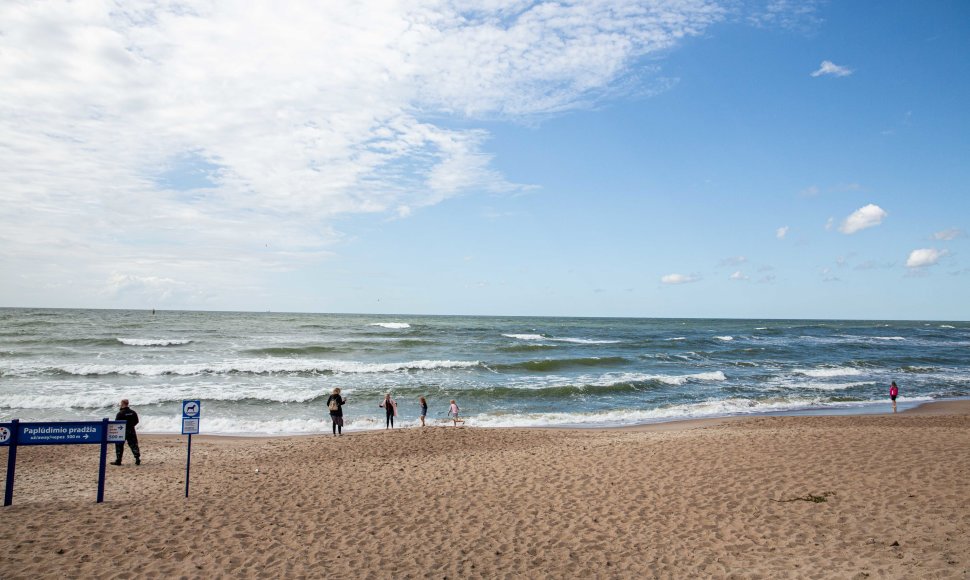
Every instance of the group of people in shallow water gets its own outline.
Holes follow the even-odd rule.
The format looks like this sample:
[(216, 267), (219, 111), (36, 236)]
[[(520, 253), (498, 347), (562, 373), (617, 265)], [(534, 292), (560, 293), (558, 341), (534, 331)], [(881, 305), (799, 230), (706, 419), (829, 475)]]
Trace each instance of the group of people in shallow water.
[[(347, 404), (347, 398), (341, 396), (341, 388), (334, 388), (326, 403), (331, 417), (334, 436), (342, 435), (342, 430), (344, 423), (342, 406)], [(398, 414), (397, 403), (388, 392), (378, 406), (385, 410), (386, 420), (386, 429), (394, 428), (394, 419)], [(460, 409), (453, 398), (450, 402), (448, 414), (456, 427), (465, 421), (459, 417)], [(425, 428), (428, 409), (427, 398), (419, 396), (421, 426)]]

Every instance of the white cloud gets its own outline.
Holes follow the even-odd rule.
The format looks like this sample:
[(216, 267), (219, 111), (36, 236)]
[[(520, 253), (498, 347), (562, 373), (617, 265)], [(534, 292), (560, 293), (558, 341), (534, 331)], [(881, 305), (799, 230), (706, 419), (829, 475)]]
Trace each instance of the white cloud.
[[(521, 0), (361, 0), (353, 3), (300, 1), (235, 3), (228, 1), (134, 0), (126, 2), (52, 0), (48, 2), (0, 2), (0, 245), (0, 279), (11, 280), (26, 270), (31, 277), (20, 289), (62, 286), (69, 271), (74, 304), (84, 295), (198, 305), (217, 302), (220, 294), (259, 296), (264, 276), (303, 267), (326, 256), (344, 235), (332, 225), (348, 214), (379, 214), (381, 218), (405, 219), (422, 209), (460, 195), (524, 191), (529, 186), (510, 182), (493, 166), (486, 125), (495, 121), (537, 122), (552, 114), (592, 107), (620, 92), (642, 94), (666, 84), (651, 67), (680, 42), (730, 18), (745, 18), (748, 7), (722, 0), (529, 2)], [(759, 8), (759, 24), (787, 25), (815, 14), (804, 3), (774, 0)]]
[(829, 75), (838, 77), (842, 77), (851, 75), (853, 71), (846, 67), (838, 65), (828, 60), (824, 60), (820, 65), (819, 69), (811, 73), (811, 77), (817, 77), (825, 75)]
[(760, 10), (756, 10), (748, 16), (748, 21), (757, 26), (775, 25), (791, 29), (809, 31), (822, 22), (821, 18), (817, 16), (818, 0), (768, 0)]
[(948, 250), (939, 250), (930, 248), (912, 250), (906, 262), (906, 266), (910, 268), (923, 268), (937, 264), (940, 259), (948, 254)]
[(775, 233), (777, 239), (784, 239), (786, 236), (789, 230), (789, 226), (784, 226), (777, 228), (776, 233), (776, 235)]
[(673, 273), (661, 277), (661, 283), (669, 285), (673, 285), (690, 283), (698, 281), (700, 279), (698, 276)]
[(874, 204), (868, 204), (849, 215), (838, 228), (842, 233), (849, 234), (853, 234), (862, 230), (880, 225), (884, 219), (888, 216), (888, 213), (880, 207)]
[[(468, 192), (521, 191), (492, 167), (487, 131), (474, 127), (477, 121), (501, 119), (523, 120), (590, 106), (619, 90), (639, 91), (642, 57), (659, 57), (687, 37), (699, 35), (732, 12), (713, 0), (690, 0), (648, 4), (633, 1), (556, 3), (469, 1), (252, 2), (243, 9), (228, 0), (193, 3), (147, 0), (118, 2), (0, 2), (0, 236), (7, 259), (0, 262), (0, 278), (9, 279), (24, 266), (53, 279), (60, 261), (71, 263), (81, 285), (100, 295), (105, 279), (158, 280), (136, 286), (172, 297), (187, 288), (224, 288), (245, 283), (258, 272), (289, 270), (321, 258), (341, 235), (329, 226), (335, 216), (374, 212), (404, 218), (419, 209)], [(135, 286), (112, 281), (108, 287), (130, 292)]]
[(937, 232), (933, 234), (934, 239), (944, 241), (949, 241), (966, 236), (966, 232), (964, 230), (957, 228), (951, 228)]
[(732, 273), (729, 277), (729, 279), (735, 281), (740, 281), (747, 280), (750, 278), (746, 275), (744, 275), (742, 271), (739, 270)]

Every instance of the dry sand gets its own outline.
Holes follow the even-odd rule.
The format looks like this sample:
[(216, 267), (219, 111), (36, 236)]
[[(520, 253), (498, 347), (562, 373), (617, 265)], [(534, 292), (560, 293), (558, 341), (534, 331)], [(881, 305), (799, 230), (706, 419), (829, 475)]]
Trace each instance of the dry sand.
[(0, 578), (74, 577), (186, 577), (519, 578), (524, 577), (967, 578), (970, 567), (970, 401), (954, 401), (895, 415), (772, 417), (690, 423), (632, 430), (506, 430), (440, 427), (345, 435), (258, 439), (194, 437), (190, 499), (184, 498), (185, 439), (177, 436), (142, 437), (143, 464), (109, 467), (105, 504), (95, 504), (98, 446), (40, 446), (19, 448), (14, 505), (0, 509)]

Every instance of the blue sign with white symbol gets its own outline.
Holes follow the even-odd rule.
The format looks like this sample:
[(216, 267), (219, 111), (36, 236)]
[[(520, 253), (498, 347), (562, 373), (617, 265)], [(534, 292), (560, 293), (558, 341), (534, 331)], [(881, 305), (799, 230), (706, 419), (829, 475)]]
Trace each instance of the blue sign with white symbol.
[[(105, 436), (106, 426), (104, 422), (51, 422), (47, 423), (18, 423), (17, 444), (22, 445), (86, 444), (100, 444)], [(107, 442), (124, 442), (124, 421), (112, 421), (107, 423)], [(12, 437), (9, 424), (5, 424), (0, 432), (0, 445), (8, 444)]]
[(184, 419), (196, 419), (200, 417), (201, 409), (201, 400), (183, 400), (182, 407)]

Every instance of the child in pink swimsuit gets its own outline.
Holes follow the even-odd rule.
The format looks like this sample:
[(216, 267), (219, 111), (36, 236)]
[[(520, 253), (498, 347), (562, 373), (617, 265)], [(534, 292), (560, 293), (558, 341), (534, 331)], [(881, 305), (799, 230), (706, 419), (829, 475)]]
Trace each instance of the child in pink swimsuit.
[(898, 394), (898, 388), (895, 382), (896, 381), (892, 381), (889, 393), (892, 403), (892, 407), (894, 414), (897, 410), (896, 405), (896, 401)]

